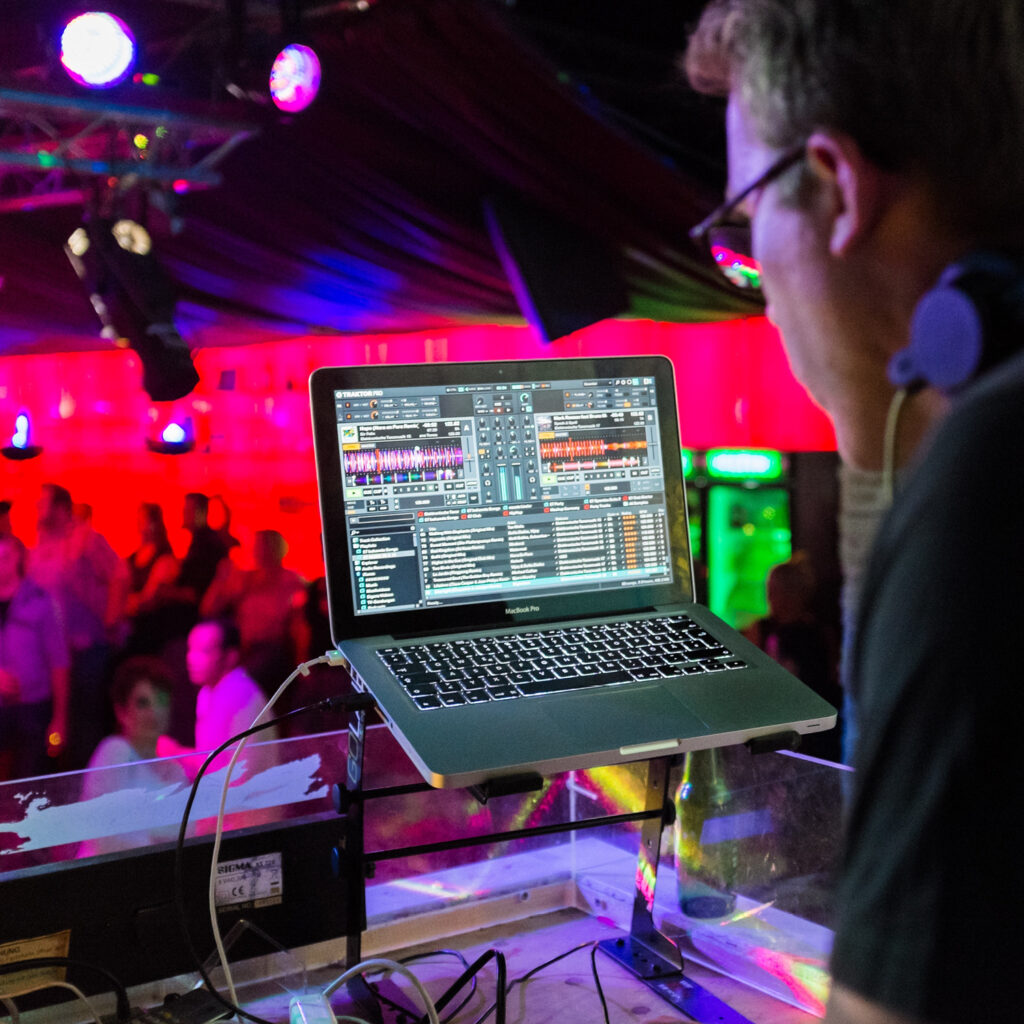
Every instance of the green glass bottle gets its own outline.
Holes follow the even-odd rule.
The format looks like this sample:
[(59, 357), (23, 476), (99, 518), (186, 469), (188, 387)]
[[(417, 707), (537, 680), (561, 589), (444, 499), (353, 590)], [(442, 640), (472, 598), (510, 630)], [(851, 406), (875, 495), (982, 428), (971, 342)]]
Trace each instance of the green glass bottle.
[(733, 911), (736, 901), (734, 888), (739, 870), (740, 844), (730, 823), (735, 813), (733, 795), (725, 779), (720, 750), (711, 749), (686, 752), (680, 785), (675, 795), (674, 843), (679, 905), (685, 917), (704, 919), (725, 917)]

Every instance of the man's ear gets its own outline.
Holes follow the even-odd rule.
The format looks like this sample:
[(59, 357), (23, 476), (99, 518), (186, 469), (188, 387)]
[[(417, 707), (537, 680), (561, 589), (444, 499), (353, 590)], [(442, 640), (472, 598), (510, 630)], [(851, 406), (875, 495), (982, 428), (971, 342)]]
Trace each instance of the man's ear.
[(829, 238), (830, 252), (836, 256), (843, 256), (870, 231), (881, 215), (883, 191), (882, 186), (884, 173), (864, 156), (859, 146), (848, 136), (838, 133), (815, 132), (808, 138), (806, 153), (808, 167), (826, 190), (831, 202), (830, 213), (832, 220)]

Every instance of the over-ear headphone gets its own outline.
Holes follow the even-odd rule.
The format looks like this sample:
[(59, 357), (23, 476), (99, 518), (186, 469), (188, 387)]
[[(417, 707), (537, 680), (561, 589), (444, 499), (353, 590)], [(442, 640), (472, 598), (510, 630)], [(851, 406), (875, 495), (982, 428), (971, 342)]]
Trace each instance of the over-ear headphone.
[(912, 316), (909, 345), (893, 356), (888, 365), (888, 378), (896, 387), (912, 389), (930, 384), (947, 393), (956, 392), (980, 372), (995, 365), (1024, 343), (1024, 302), (1024, 265), (999, 252), (978, 250), (946, 268), (933, 288), (920, 299)]

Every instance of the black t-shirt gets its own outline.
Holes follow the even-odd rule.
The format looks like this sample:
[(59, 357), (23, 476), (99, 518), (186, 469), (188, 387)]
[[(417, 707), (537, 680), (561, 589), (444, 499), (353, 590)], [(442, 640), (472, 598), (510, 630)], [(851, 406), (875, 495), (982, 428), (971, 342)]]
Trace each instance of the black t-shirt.
[(1018, 726), (1024, 661), (1024, 477), (1015, 450), (1024, 436), (1024, 356), (1019, 356), (971, 386), (944, 422), (880, 530), (865, 584), (852, 681), (862, 709), (862, 730), (856, 760), (856, 792), (850, 815), (831, 971), (836, 981), (887, 1008), (929, 1021), (1017, 1024), (1021, 1017), (1018, 976), (1024, 945), (1019, 909), (1024, 883), (1020, 814), (1024, 785)]
[(208, 526), (202, 526), (193, 531), (191, 542), (180, 566), (177, 582), (179, 586), (192, 588), (197, 593), (197, 601), (201, 599), (213, 580), (218, 564), (228, 554), (228, 547), (221, 535)]

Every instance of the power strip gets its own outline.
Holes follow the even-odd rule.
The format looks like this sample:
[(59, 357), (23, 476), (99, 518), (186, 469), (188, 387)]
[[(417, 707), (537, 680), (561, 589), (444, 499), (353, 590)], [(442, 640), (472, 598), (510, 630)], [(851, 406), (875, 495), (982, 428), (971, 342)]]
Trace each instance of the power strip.
[(326, 996), (321, 993), (314, 993), (293, 996), (289, 1005), (289, 1024), (337, 1024), (335, 1015)]

